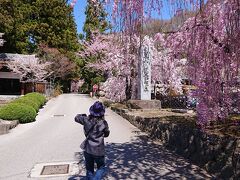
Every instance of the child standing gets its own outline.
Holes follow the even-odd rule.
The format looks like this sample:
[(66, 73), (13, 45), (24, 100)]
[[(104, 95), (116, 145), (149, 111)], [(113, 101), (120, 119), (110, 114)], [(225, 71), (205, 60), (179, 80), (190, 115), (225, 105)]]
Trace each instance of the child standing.
[[(76, 115), (75, 120), (77, 122), (83, 125), (84, 131), (86, 138), (82, 143), (80, 146), (83, 149), (84, 153), (85, 160), (87, 173), (87, 179), (91, 180), (93, 179), (97, 180), (97, 179), (101, 180), (104, 173), (105, 165), (105, 152), (104, 137), (108, 137), (110, 132), (109, 129), (107, 121), (104, 119), (105, 109), (102, 103), (98, 101), (97, 101), (89, 108), (90, 115), (88, 116), (85, 114), (80, 114)], [(94, 163), (98, 164), (97, 165), (97, 170), (94, 177)]]

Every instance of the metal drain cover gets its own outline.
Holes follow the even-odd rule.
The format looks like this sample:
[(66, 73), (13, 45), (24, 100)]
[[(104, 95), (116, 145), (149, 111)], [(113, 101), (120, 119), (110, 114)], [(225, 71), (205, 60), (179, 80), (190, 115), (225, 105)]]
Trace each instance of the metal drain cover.
[(64, 114), (54, 114), (53, 117), (64, 117), (66, 115)]
[(69, 176), (74, 175), (78, 175), (84, 171), (84, 168), (80, 168), (78, 163), (77, 161), (74, 161), (70, 162), (57, 162), (45, 163), (41, 163), (35, 164), (30, 173), (30, 177), (33, 178), (43, 178), (54, 177)]
[(63, 174), (68, 174), (69, 170), (69, 164), (64, 164), (62, 165), (51, 165), (43, 166), (43, 168), (41, 174), (42, 175), (48, 175)]

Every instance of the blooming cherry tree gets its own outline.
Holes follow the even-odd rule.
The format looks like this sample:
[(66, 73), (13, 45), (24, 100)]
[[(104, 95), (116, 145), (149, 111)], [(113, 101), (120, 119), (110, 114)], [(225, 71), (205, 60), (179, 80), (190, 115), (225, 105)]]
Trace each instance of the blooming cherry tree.
[(166, 92), (167, 89), (171, 89), (180, 94), (182, 93), (182, 82), (181, 84), (182, 79), (185, 74), (181, 73), (184, 71), (184, 66), (180, 65), (180, 60), (175, 58), (172, 54), (173, 54), (173, 50), (171, 48), (167, 48), (166, 46), (166, 42), (163, 35), (161, 33), (157, 33), (154, 38), (153, 58), (152, 67), (152, 78), (153, 82), (157, 82), (161, 84), (166, 88), (162, 89)]
[[(137, 98), (137, 94), (138, 86), (137, 88), (138, 68), (138, 56), (135, 52), (139, 48), (140, 44), (140, 39), (135, 36), (130, 42), (130, 36), (124, 37), (129, 39), (128, 44), (125, 43), (123, 44), (117, 34), (102, 35), (98, 34), (91, 42), (86, 42), (85, 45), (84, 51), (80, 52), (80, 56), (84, 58), (96, 57), (96, 61), (95, 59), (94, 62), (88, 64), (88, 68), (93, 68), (104, 72), (108, 74), (108, 78), (104, 85), (104, 89), (107, 97), (113, 100), (117, 101), (121, 101), (126, 100), (128, 95), (133, 99)], [(170, 54), (170, 51), (161, 48), (157, 48), (157, 44), (164, 43), (157, 38), (146, 38), (148, 45), (149, 43), (153, 53), (153, 57), (152, 76), (152, 82), (157, 81), (167, 86), (165, 88), (172, 88), (177, 91), (181, 91), (181, 80), (180, 71), (176, 67), (178, 62), (174, 60)], [(134, 46), (132, 46), (132, 42), (134, 42)], [(127, 45), (127, 48), (123, 47)], [(129, 87), (130, 91), (127, 91)], [(128, 51), (126, 54), (126, 49)]]
[(235, 86), (236, 88), (236, 80), (239, 75), (240, 55), (240, 43), (235, 40), (240, 38), (239, 15), (237, 19), (237, 8), (239, 11), (239, 3), (233, 0), (227, 0), (223, 2), (221, 1), (208, 1), (206, 5), (201, 10), (197, 16), (187, 20), (178, 32), (171, 34), (167, 39), (167, 46), (174, 50), (174, 56), (187, 56), (188, 60), (188, 70), (189, 74), (197, 88), (195, 95), (198, 100), (197, 110), (198, 114), (198, 122), (202, 127), (208, 125), (211, 121), (224, 119), (231, 113), (232, 97), (232, 91)]
[(22, 55), (20, 56), (15, 58), (7, 63), (7, 67), (12, 71), (20, 75), (20, 80), (26, 82), (41, 82), (45, 80), (49, 75), (49, 72), (45, 69), (51, 64), (47, 63), (41, 63), (37, 57), (34, 56), (36, 55)]
[[(154, 81), (158, 81), (176, 87), (180, 87), (180, 78), (178, 64), (179, 60), (183, 58), (187, 58), (187, 73), (193, 82), (197, 89), (194, 95), (198, 100), (197, 110), (198, 116), (198, 124), (202, 127), (209, 125), (211, 121), (215, 121), (224, 120), (231, 112), (233, 100), (232, 95), (234, 91), (239, 91), (237, 84), (239, 79), (240, 55), (240, 45), (239, 41), (240, 37), (240, 18), (239, 14), (240, 10), (240, 5), (238, 0), (209, 0), (205, 2), (201, 0), (194, 1), (190, 0), (171, 0), (169, 4), (173, 12), (176, 13), (178, 8), (184, 8), (188, 10), (193, 10), (195, 16), (190, 18), (177, 30), (173, 32), (167, 32), (167, 36), (156, 35), (153, 50), (153, 65), (152, 69)], [(106, 87), (109, 91), (109, 97), (113, 98), (118, 95), (114, 89), (114, 85), (121, 83), (117, 86), (121, 99), (127, 98), (121, 93), (126, 89), (131, 89), (131, 96), (134, 97), (139, 60), (138, 56), (143, 37), (143, 25), (146, 19), (151, 17), (151, 13), (157, 11), (161, 13), (163, 2), (162, 0), (151, 0), (147, 1), (141, 0), (108, 0), (107, 2), (112, 5), (112, 15), (119, 32), (124, 32), (118, 35), (117, 41), (113, 40), (113, 35), (104, 37), (107, 41), (97, 41), (95, 45), (90, 46), (85, 50), (90, 53), (94, 53), (98, 52), (104, 59), (102, 62), (100, 57), (98, 63), (89, 64), (89, 66), (108, 71), (110, 77), (106, 83)], [(240, 102), (237, 108), (240, 109)], [(96, 44), (100, 43), (101, 47)]]
[[(115, 99), (113, 100), (118, 100), (122, 101), (122, 100), (126, 99), (126, 92), (128, 88), (132, 90), (134, 87), (133, 83), (137, 77), (132, 77), (131, 74), (136, 74), (135, 69), (138, 66), (134, 63), (136, 62), (136, 58), (135, 54), (130, 53), (131, 49), (129, 44), (127, 44), (129, 53), (124, 53), (125, 49), (122, 44), (121, 40), (118, 36), (118, 34), (113, 34), (105, 35), (97, 34), (91, 42), (85, 42), (85, 46), (84, 51), (79, 53), (80, 56), (86, 59), (96, 57), (92, 63), (90, 59), (87, 67), (96, 69), (101, 71), (105, 73), (109, 78), (105, 84), (104, 89), (106, 92), (106, 96), (112, 99), (114, 98), (113, 94), (115, 94)], [(132, 91), (130, 94), (131, 97), (135, 95)], [(116, 86), (110, 91), (109, 90), (111, 89), (113, 84)], [(121, 84), (117, 88), (116, 84)]]

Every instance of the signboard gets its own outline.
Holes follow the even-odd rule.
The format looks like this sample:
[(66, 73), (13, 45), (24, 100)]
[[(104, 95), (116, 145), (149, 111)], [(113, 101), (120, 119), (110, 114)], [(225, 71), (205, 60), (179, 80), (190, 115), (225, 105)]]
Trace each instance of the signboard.
[(3, 45), (5, 41), (2, 39), (1, 39), (4, 34), (5, 33), (0, 33), (0, 46), (4, 46)]
[(145, 36), (143, 40), (143, 43), (141, 49), (141, 64), (140, 68), (141, 72), (140, 82), (141, 90), (140, 99), (143, 100), (151, 100), (151, 70), (152, 52), (150, 46), (150, 40), (148, 36)]
[(4, 40), (2, 39), (0, 39), (0, 46), (3, 46), (4, 42)]

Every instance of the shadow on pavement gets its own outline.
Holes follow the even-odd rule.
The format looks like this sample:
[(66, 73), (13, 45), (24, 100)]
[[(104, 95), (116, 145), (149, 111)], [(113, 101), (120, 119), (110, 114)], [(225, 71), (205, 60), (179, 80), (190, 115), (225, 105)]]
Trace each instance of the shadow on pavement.
[[(105, 179), (141, 179), (154, 180), (159, 179), (163, 180), (165, 179), (169, 180), (182, 179), (190, 179), (194, 180), (201, 179), (213, 179), (211, 176), (207, 175), (206, 171), (188, 162), (184, 159), (173, 153), (165, 149), (164, 146), (152, 143), (153, 142), (148, 141), (147, 136), (139, 136), (133, 141), (126, 143), (112, 143), (106, 144), (106, 164), (108, 168), (107, 175)], [(83, 157), (81, 152), (75, 154), (76, 159), (80, 161), (83, 165)], [(73, 180), (84, 179), (83, 176), (79, 177), (75, 176), (68, 179)]]

